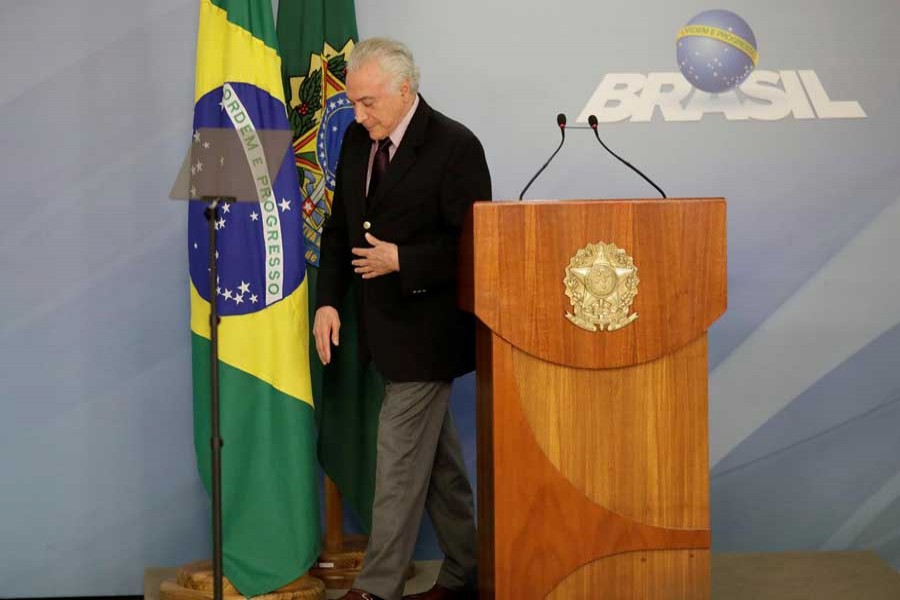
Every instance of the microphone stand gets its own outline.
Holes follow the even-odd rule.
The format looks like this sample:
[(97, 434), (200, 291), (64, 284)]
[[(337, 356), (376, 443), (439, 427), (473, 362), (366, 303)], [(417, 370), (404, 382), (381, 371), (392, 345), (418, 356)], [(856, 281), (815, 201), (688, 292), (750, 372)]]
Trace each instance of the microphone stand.
[[(595, 115), (589, 115), (589, 124), (587, 128), (592, 129), (597, 140), (608, 152), (639, 175), (659, 192), (663, 198), (667, 198), (667, 197), (663, 190), (658, 186), (639, 170), (610, 149), (601, 139), (598, 132), (598, 121)], [(579, 129), (585, 129), (585, 126), (578, 126)]]
[(527, 183), (519, 195), (518, 200), (522, 201), (525, 193), (530, 186), (545, 169), (561, 149), (565, 141), (566, 118), (564, 114), (560, 113), (557, 117), (557, 123), (560, 129), (561, 135), (561, 140), (558, 147), (543, 165)]
[[(574, 125), (568, 128), (575, 129), (591, 129), (601, 146), (617, 159), (639, 175), (659, 192), (663, 198), (667, 198), (666, 193), (642, 172), (620, 156), (611, 150), (601, 139), (598, 132), (598, 120), (595, 115), (589, 115), (587, 126), (581, 125)], [(546, 168), (561, 149), (565, 141), (565, 132), (567, 128), (565, 115), (561, 113), (557, 116), (557, 123), (561, 132), (561, 140), (558, 147), (537, 172), (528, 182), (520, 194), (517, 200), (522, 201), (525, 193), (536, 179)]]

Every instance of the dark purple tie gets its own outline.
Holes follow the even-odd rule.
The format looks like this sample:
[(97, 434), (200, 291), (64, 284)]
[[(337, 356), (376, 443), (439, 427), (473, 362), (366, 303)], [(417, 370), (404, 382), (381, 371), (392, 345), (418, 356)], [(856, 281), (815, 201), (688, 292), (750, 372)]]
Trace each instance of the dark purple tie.
[(379, 183), (387, 169), (389, 162), (389, 149), (391, 145), (391, 138), (384, 138), (378, 142), (378, 146), (374, 158), (367, 196), (367, 200), (373, 198), (377, 190)]

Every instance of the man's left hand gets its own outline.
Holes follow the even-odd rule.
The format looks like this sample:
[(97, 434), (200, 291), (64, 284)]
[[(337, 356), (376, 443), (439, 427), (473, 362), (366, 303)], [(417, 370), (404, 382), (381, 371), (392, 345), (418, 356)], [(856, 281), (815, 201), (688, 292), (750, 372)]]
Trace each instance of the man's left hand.
[(353, 248), (352, 253), (360, 258), (354, 259), (352, 263), (357, 274), (361, 274), (363, 279), (369, 279), (400, 270), (398, 248), (396, 244), (379, 240), (367, 232), (364, 239), (373, 246), (369, 248)]

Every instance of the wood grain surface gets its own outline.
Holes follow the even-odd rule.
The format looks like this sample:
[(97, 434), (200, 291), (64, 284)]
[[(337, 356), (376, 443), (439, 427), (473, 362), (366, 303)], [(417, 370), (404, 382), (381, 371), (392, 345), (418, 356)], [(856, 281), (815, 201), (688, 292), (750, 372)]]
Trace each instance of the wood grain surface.
[[(489, 328), (521, 350), (552, 363), (581, 368), (610, 368), (638, 364), (668, 354), (700, 336), (726, 309), (726, 206), (723, 198), (700, 199), (559, 201), (547, 202), (478, 202), (473, 206), (460, 248), (460, 306), (478, 316)], [(566, 266), (579, 249), (597, 242), (613, 243), (634, 258), (640, 282), (632, 310), (638, 314), (638, 319), (621, 330), (600, 334), (579, 329), (564, 317), (571, 307), (563, 282)]]
[(618, 514), (648, 524), (671, 528), (709, 529), (709, 484), (707, 413), (707, 346), (705, 333), (683, 348), (656, 360), (630, 367), (594, 370), (567, 368), (545, 362), (516, 349), (512, 349), (513, 369), (517, 396), (534, 440), (554, 468), (592, 501)]
[[(498, 336), (491, 334), (491, 408), (492, 416), (490, 464), (479, 475), (479, 483), (486, 479), (492, 482), (493, 503), (490, 507), (480, 506), (479, 518), (482, 559), (492, 558), (491, 563), (482, 565), (481, 598), (544, 598), (562, 581), (582, 565), (607, 556), (646, 550), (709, 549), (711, 536), (707, 527), (662, 527), (616, 512), (588, 497), (585, 492), (558, 470), (541, 448), (525, 413), (520, 392), (523, 382), (517, 378), (515, 362), (518, 350)], [(700, 509), (686, 500), (675, 506), (665, 501), (659, 503), (671, 512), (664, 515), (672, 522), (708, 524), (707, 493), (699, 493)], [(586, 481), (598, 481), (606, 466), (589, 454), (580, 458)], [(628, 474), (623, 472), (616, 483), (621, 499), (631, 495), (638, 503), (648, 499), (631, 491)], [(620, 436), (629, 436), (630, 432), (622, 430), (617, 436), (598, 440), (598, 444), (614, 448)], [(590, 432), (596, 424), (585, 415), (578, 419), (577, 429)], [(560, 394), (552, 394), (544, 402), (554, 403), (560, 399)], [(630, 514), (640, 514), (645, 508), (629, 507)], [(633, 473), (635, 480), (646, 480), (646, 474)], [(708, 572), (695, 575), (708, 582)], [(592, 418), (608, 418), (597, 411)]]

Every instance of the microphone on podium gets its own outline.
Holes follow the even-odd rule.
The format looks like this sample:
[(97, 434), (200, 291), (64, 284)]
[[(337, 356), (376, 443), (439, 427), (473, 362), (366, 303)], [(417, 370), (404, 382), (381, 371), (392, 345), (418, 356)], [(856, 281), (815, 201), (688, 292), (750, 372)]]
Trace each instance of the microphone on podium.
[(561, 149), (565, 141), (566, 115), (560, 112), (557, 116), (557, 123), (560, 129), (561, 135), (561, 140), (558, 147), (542, 166), (528, 182), (520, 194), (518, 199), (520, 202), (523, 198), (525, 193), (538, 176), (541, 174)]
[(606, 145), (601, 139), (598, 132), (598, 118), (592, 114), (588, 118), (588, 122), (590, 127), (593, 131), (599, 143), (611, 154), (620, 161), (642, 177), (646, 181), (651, 185), (661, 194), (663, 198), (667, 198), (667, 197), (663, 190), (652, 181), (643, 173), (627, 161), (622, 158), (610, 149)]

